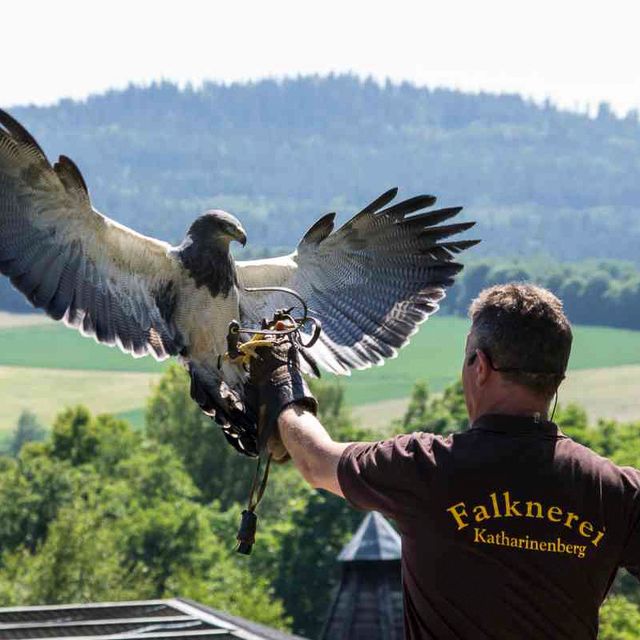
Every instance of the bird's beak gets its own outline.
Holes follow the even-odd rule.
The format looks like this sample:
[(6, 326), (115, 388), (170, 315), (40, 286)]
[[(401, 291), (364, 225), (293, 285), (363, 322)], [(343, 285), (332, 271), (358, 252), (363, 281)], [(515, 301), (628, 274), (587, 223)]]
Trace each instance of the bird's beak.
[(237, 241), (244, 247), (246, 246), (247, 238), (246, 232), (242, 229), (239, 229), (238, 232)]

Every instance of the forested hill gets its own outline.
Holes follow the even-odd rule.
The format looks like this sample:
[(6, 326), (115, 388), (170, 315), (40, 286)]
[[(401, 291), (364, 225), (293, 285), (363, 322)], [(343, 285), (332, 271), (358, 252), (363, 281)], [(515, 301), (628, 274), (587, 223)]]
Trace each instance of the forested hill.
[(182, 91), (169, 83), (111, 92), (80, 102), (65, 101), (48, 108), (15, 108), (10, 111), (31, 128), (51, 156), (66, 153), (76, 160), (85, 175), (96, 204), (104, 212), (138, 229), (174, 242), (180, 240), (189, 222), (206, 208), (223, 207), (237, 214), (248, 228), (251, 247), (291, 246), (319, 215), (334, 208), (345, 216), (384, 190), (397, 185), (405, 196), (426, 192), (437, 194), (443, 204), (465, 204), (468, 215), (482, 222), (477, 231), (486, 241), (480, 252), (498, 256), (547, 253), (563, 259), (603, 257), (640, 260), (640, 127), (636, 113), (620, 121), (603, 105), (597, 118), (534, 105), (517, 96), (471, 95), (449, 90), (430, 90), (405, 84), (382, 86), (345, 76), (226, 86), (207, 84), (202, 89)]
[[(224, 208), (239, 216), (248, 229), (249, 246), (240, 257), (295, 245), (302, 234), (324, 211), (337, 210), (342, 220), (390, 186), (399, 186), (404, 197), (426, 192), (437, 194), (442, 205), (465, 204), (465, 215), (480, 222), (469, 235), (483, 237), (484, 243), (470, 253), (471, 258), (546, 255), (563, 260), (608, 257), (640, 263), (640, 130), (637, 112), (619, 120), (602, 104), (597, 118), (536, 105), (514, 95), (472, 95), (450, 90), (418, 88), (408, 84), (382, 86), (345, 76), (230, 85), (207, 84), (199, 89), (182, 90), (169, 83), (109, 92), (78, 103), (66, 99), (54, 106), (11, 108), (11, 112), (29, 127), (52, 158), (63, 152), (75, 159), (85, 176), (97, 208), (139, 231), (177, 243), (194, 217), (209, 208)], [(5, 282), (0, 285), (0, 300), (7, 297)]]

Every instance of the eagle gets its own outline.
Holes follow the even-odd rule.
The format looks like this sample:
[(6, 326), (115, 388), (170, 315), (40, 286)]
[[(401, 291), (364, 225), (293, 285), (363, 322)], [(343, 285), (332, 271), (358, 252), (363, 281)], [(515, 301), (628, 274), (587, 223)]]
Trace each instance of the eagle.
[(386, 191), (334, 232), (334, 212), (323, 216), (307, 232), (291, 254), (266, 259), (235, 261), (230, 250), (231, 242), (247, 243), (246, 231), (236, 217), (221, 210), (209, 210), (195, 219), (178, 246), (141, 234), (98, 212), (92, 205), (85, 179), (72, 160), (63, 155), (52, 166), (34, 137), (7, 112), (0, 110), (0, 270), (27, 299), (50, 317), (105, 345), (115, 346), (134, 357), (150, 356), (160, 361), (175, 356), (189, 372), (192, 396), (202, 410), (220, 425), (228, 441), (243, 454), (258, 456), (255, 437), (256, 417), (244, 395), (248, 375), (244, 367), (225, 356), (229, 324), (235, 320), (243, 327), (260, 328), (261, 321), (292, 302), (283, 291), (249, 291), (260, 287), (284, 287), (297, 292), (320, 322), (323, 330), (308, 354), (323, 368), (338, 375), (380, 364), (396, 354), (432, 313), (463, 266), (453, 258), (479, 241), (453, 238), (475, 224), (471, 222), (448, 222), (461, 211), (461, 206), (427, 211), (437, 200), (433, 195), (419, 195), (393, 204), (398, 189)]

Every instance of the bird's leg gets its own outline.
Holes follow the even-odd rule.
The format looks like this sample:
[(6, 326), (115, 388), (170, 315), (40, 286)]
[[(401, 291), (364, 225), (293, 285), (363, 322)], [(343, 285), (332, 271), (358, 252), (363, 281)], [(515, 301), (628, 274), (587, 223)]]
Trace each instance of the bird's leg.
[(237, 347), (239, 356), (231, 357), (230, 353), (224, 354), (224, 359), (232, 364), (243, 366), (245, 369), (248, 368), (251, 359), (257, 357), (256, 349), (264, 347), (271, 347), (273, 344), (273, 340), (263, 338), (259, 334), (254, 336), (246, 342), (239, 344)]
[(273, 344), (273, 339), (267, 338), (260, 334), (256, 334), (249, 340), (238, 345), (238, 349), (241, 353), (245, 363), (248, 363), (250, 359), (257, 356), (256, 349), (263, 347), (271, 347)]
[(237, 321), (231, 321), (227, 337), (227, 352), (224, 356), (225, 360), (232, 363), (247, 366), (252, 358), (256, 357), (256, 349), (263, 347), (272, 347), (273, 341), (262, 334), (258, 333), (254, 335), (246, 342), (240, 343), (240, 327)]
[(243, 331), (237, 321), (232, 321), (229, 326), (229, 331), (227, 337), (227, 353), (223, 356), (226, 361), (248, 367), (251, 359), (257, 357), (256, 349), (267, 347), (272, 347), (278, 336), (273, 335), (275, 331), (279, 334), (286, 332), (290, 333), (297, 330), (295, 321), (287, 315), (283, 316), (286, 312), (277, 312), (274, 318), (270, 323), (263, 319), (262, 326), (266, 333), (255, 332), (250, 339), (242, 343), (239, 342), (239, 336)]
[(229, 324), (227, 336), (227, 352), (224, 358), (232, 360), (239, 357), (241, 353), (238, 348), (240, 336), (239, 332), (240, 326), (236, 320), (232, 320)]

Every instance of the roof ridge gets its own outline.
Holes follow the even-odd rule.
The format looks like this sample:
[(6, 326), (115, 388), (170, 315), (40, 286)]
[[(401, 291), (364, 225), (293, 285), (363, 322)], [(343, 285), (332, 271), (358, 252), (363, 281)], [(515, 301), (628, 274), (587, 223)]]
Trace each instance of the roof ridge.
[(401, 543), (400, 536), (382, 514), (375, 512), (369, 512), (365, 517), (351, 539), (343, 548), (338, 556), (338, 560), (342, 562), (367, 561), (378, 561), (399, 560), (401, 556)]

